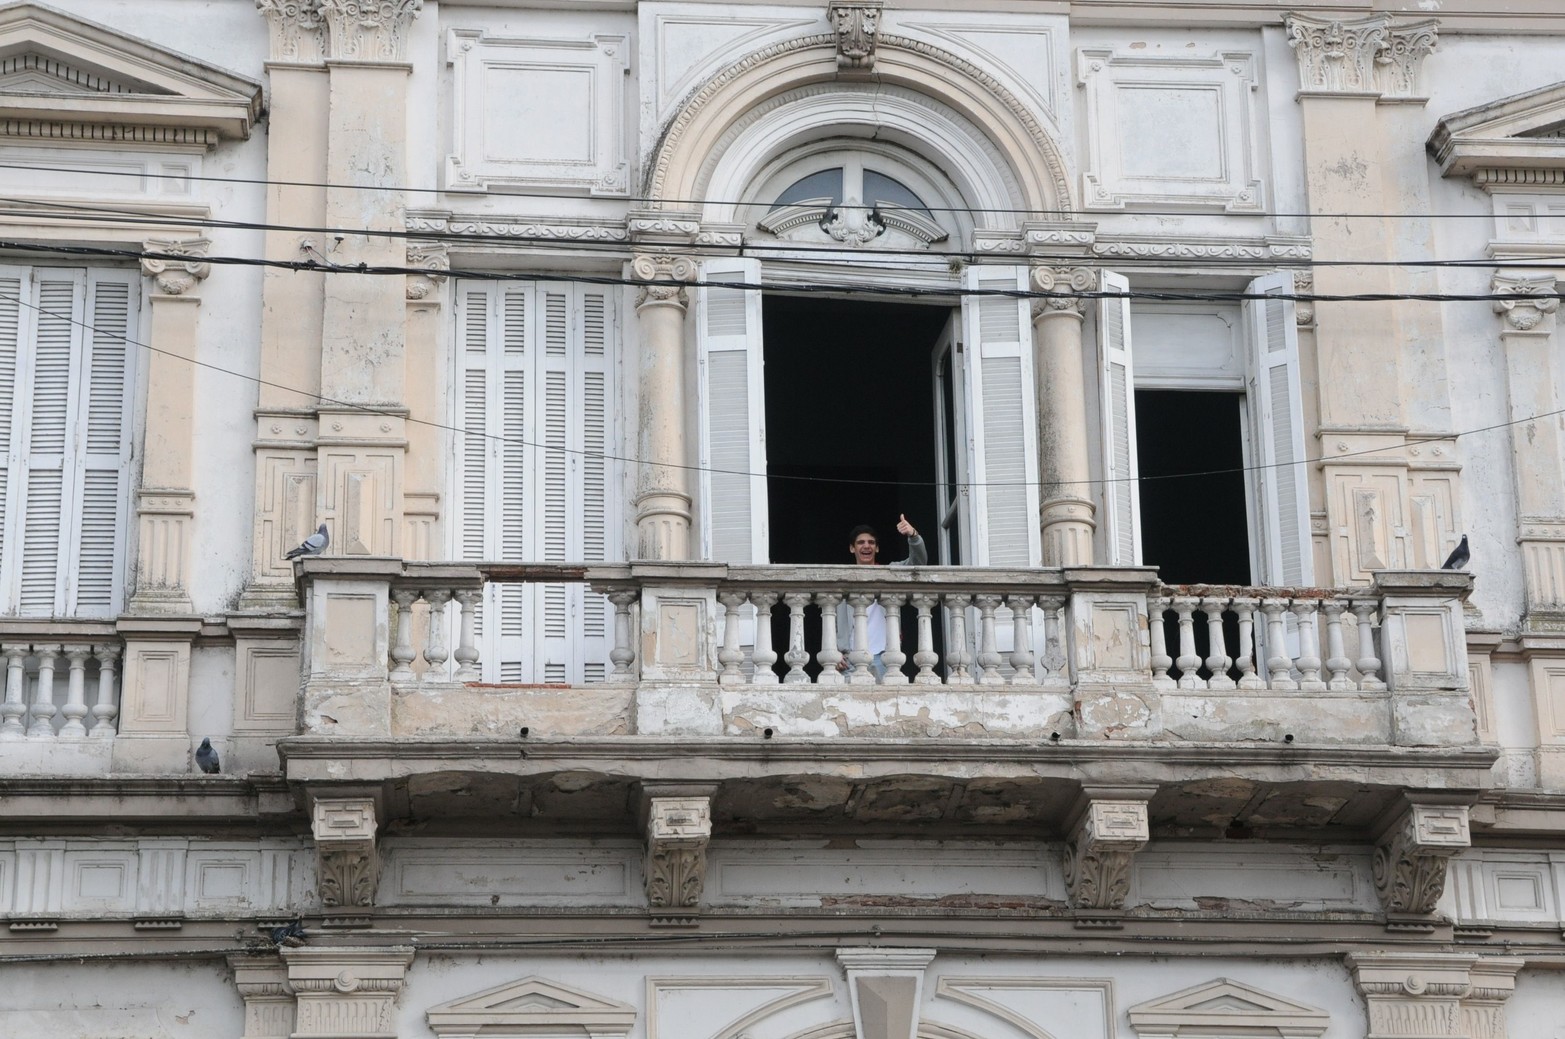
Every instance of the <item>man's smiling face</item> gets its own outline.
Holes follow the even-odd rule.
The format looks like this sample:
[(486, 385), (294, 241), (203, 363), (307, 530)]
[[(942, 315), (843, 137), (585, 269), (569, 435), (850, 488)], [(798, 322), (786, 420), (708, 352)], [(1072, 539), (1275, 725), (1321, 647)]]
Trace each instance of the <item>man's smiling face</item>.
[(878, 549), (878, 542), (874, 535), (867, 533), (861, 533), (855, 537), (850, 546), (850, 551), (857, 565), (874, 565)]

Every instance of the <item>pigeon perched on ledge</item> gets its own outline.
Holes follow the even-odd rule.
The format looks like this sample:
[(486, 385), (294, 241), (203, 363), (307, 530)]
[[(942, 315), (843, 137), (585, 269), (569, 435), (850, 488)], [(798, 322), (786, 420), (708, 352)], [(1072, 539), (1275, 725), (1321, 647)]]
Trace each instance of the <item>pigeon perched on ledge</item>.
[(319, 555), (328, 547), (330, 540), (326, 524), (322, 522), (316, 532), (308, 537), (298, 546), (286, 553), (285, 559), (291, 560), (304, 556), (314, 556)]
[(195, 761), (203, 773), (210, 774), (216, 774), (220, 772), (220, 760), (217, 752), (211, 745), (210, 738), (204, 738), (195, 754)]
[(1451, 570), (1463, 569), (1470, 560), (1470, 551), (1468, 541), (1468, 537), (1464, 534), (1456, 548), (1451, 553), (1442, 565), (1440, 569)]
[(285, 925), (274, 928), (270, 931), (270, 937), (273, 943), (280, 947), (299, 947), (305, 944), (307, 936), (301, 921), (296, 919)]

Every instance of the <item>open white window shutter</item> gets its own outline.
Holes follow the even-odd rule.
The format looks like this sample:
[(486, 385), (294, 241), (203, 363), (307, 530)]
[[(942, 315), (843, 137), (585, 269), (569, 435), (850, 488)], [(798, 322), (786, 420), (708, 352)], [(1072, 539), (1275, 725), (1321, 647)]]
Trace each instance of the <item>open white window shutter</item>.
[[(1138, 471), (1129, 297), (1099, 298), (1097, 309), (1101, 432), (1104, 476), (1102, 520), (1109, 565), (1140, 566), (1141, 550)], [(1104, 292), (1129, 293), (1129, 282), (1123, 275), (1105, 271), (1100, 275)]]
[(122, 271), (91, 271), (87, 280), (87, 311), (91, 327), (83, 339), (84, 352), (75, 381), (78, 398), (77, 409), (85, 422), (77, 429), (74, 485), (78, 538), (67, 579), (68, 595), (67, 611), (73, 616), (111, 616), (119, 611), (124, 589), (124, 519), (129, 513), (130, 428), (132, 421), (127, 390), (136, 355), (128, 340), (137, 329), (138, 275)]
[[(1262, 584), (1306, 587), (1314, 583), (1310, 528), (1301, 383), (1294, 301), (1290, 298), (1246, 299), (1244, 308), (1250, 357), (1247, 396), (1258, 448), (1251, 483), (1257, 502), (1260, 536), (1257, 554), (1260, 572), (1255, 577)], [(1246, 291), (1251, 294), (1291, 296), (1295, 287), (1289, 272), (1277, 272), (1252, 280)]]
[(1032, 567), (1041, 563), (1041, 543), (1038, 522), (1038, 468), (1036, 444), (1036, 412), (1029, 300), (1023, 296), (984, 295), (982, 290), (1027, 291), (1027, 268), (1018, 266), (970, 267), (966, 272), (962, 311), (968, 443), (968, 472), (971, 482), (972, 565)]
[(10, 505), (18, 496), (22, 469), (19, 455), (22, 439), (22, 429), (27, 419), (26, 399), (19, 396), (19, 371), (28, 285), (27, 272), (12, 268), (0, 268), (0, 613), (14, 600), (19, 566), (14, 554), (20, 544), (17, 526), (22, 511)]
[[(766, 470), (761, 290), (715, 285), (695, 289), (699, 374), (699, 434), (700, 496), (704, 556), (715, 561), (734, 563), (764, 563), (769, 560)], [(761, 281), (759, 260), (714, 257), (702, 263), (701, 282), (757, 285)]]

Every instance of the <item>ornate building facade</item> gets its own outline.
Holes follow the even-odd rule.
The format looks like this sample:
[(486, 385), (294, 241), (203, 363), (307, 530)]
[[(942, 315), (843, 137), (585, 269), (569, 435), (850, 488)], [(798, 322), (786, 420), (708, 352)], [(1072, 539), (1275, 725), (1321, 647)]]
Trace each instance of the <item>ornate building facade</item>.
[[(1565, 984), (1565, 365), (1557, 314), (1565, 265), (1565, 15), (1543, 0), (1429, 6), (1080, 2), (354, 0), (85, 1), (0, 6), (0, 881), (0, 1033), (43, 1037), (909, 1039), (1490, 1039), (1555, 1035)], [(868, 518), (899, 560), (898, 517), (921, 529), (929, 566), (846, 566), (847, 529)], [(325, 551), (289, 556), (323, 522)]]

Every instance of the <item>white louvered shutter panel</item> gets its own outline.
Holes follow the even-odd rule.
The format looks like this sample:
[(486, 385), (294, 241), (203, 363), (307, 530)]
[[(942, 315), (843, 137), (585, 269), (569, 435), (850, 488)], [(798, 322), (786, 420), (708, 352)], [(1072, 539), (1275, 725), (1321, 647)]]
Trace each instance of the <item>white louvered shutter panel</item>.
[(22, 432), (17, 426), (26, 419), (26, 401), (18, 399), (20, 356), (21, 352), (25, 294), (28, 284), (26, 272), (12, 268), (0, 268), (0, 613), (4, 613), (16, 594), (9, 576), (18, 573), (18, 566), (11, 553), (19, 543), (15, 525), (22, 513), (10, 505), (18, 491), (12, 482), (19, 479)]
[[(573, 468), (571, 377), (571, 293), (568, 285), (539, 286), (543, 326), (543, 349), (541, 358), (542, 426), (541, 551), (538, 558), (548, 562), (571, 562), (571, 472)], [(566, 585), (562, 584), (541, 585), (540, 672), (538, 680), (555, 684), (569, 681), (572, 644), (572, 626)]]
[(78, 420), (78, 399), (72, 392), (75, 362), (82, 352), (85, 280), (84, 271), (41, 268), (34, 271), (31, 364), (23, 367), (22, 391), (31, 409), (25, 432), (21, 524), (19, 613), (26, 616), (52, 616), (65, 614), (65, 583), (74, 532), (69, 521), (74, 461), (74, 430)]
[[(715, 561), (734, 563), (766, 563), (769, 559), (766, 470), (761, 290), (713, 286), (697, 289), (697, 331), (699, 348), (700, 482), (704, 556)], [(702, 266), (702, 282), (760, 284), (759, 260), (724, 258), (707, 260)]]
[[(575, 468), (574, 491), (576, 559), (585, 562), (605, 562), (611, 557), (611, 484), (607, 455), (612, 452), (613, 436), (610, 407), (613, 372), (611, 350), (615, 337), (613, 297), (604, 289), (584, 284), (578, 287), (577, 367), (573, 392), (579, 404), (577, 424), (577, 453), (571, 456)], [(589, 592), (583, 584), (568, 585), (576, 617), (577, 644), (574, 657), (578, 671), (571, 676), (573, 682), (600, 682), (608, 677), (612, 644), (612, 606), (603, 595)]]
[[(1041, 543), (1038, 522), (1038, 473), (1031, 324), (1027, 297), (975, 294), (964, 295), (962, 310), (969, 465), (973, 514), (970, 520), (974, 565), (1026, 567), (1041, 564)], [(1024, 267), (970, 267), (965, 275), (968, 290), (1027, 291), (1027, 272)]]
[[(1247, 299), (1244, 306), (1250, 350), (1247, 394), (1258, 451), (1253, 483), (1261, 535), (1257, 553), (1260, 564), (1259, 582), (1272, 585), (1305, 586), (1314, 584), (1310, 529), (1299, 357), (1293, 300), (1285, 298)], [(1278, 272), (1253, 280), (1246, 291), (1252, 294), (1291, 295), (1295, 289), (1290, 273)]]
[(128, 388), (135, 355), (129, 341), (137, 329), (138, 286), (129, 272), (89, 272), (87, 287), (87, 311), (91, 327), (84, 337), (85, 353), (77, 374), (78, 408), (84, 422), (76, 434), (75, 512), (78, 537), (67, 582), (72, 594), (68, 608), (72, 616), (111, 616), (118, 612), (123, 597), (125, 528), (124, 518), (129, 514), (130, 429), (132, 421)]
[[(1140, 566), (1141, 552), (1139, 492), (1129, 298), (1100, 298), (1097, 311), (1099, 353), (1100, 413), (1104, 464), (1103, 521), (1109, 565)], [(1129, 292), (1128, 278), (1105, 270), (1100, 276), (1104, 292)]]

